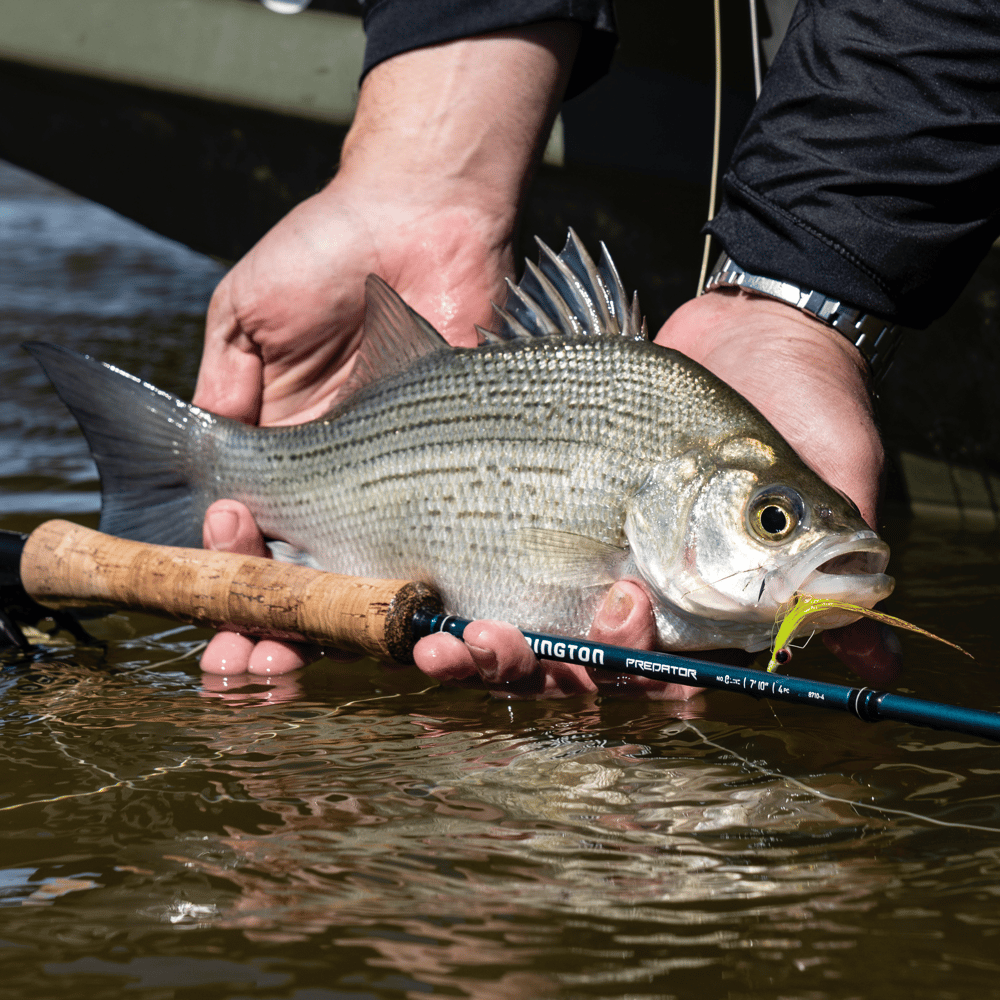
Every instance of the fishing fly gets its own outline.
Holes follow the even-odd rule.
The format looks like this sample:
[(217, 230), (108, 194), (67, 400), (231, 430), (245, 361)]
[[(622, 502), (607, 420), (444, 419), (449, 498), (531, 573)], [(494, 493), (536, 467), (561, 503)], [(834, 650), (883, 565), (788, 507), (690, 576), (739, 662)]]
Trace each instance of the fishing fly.
[(775, 620), (777, 630), (772, 643), (770, 660), (767, 667), (767, 672), (774, 672), (778, 666), (788, 662), (792, 658), (788, 648), (794, 635), (801, 629), (806, 619), (829, 610), (848, 611), (883, 623), (915, 632), (945, 644), (972, 658), (971, 654), (956, 644), (899, 618), (843, 601), (797, 594), (779, 610)]

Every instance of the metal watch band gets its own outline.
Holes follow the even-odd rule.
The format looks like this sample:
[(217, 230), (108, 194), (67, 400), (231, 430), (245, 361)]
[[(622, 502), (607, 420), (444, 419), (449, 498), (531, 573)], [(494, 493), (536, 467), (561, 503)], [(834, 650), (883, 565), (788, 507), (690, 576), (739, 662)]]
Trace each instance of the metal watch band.
[(879, 379), (887, 369), (893, 353), (901, 338), (903, 328), (843, 303), (818, 291), (807, 290), (791, 283), (749, 273), (723, 252), (706, 283), (704, 291), (727, 287), (735, 287), (782, 301), (805, 312), (837, 330), (856, 347), (868, 363), (874, 379)]

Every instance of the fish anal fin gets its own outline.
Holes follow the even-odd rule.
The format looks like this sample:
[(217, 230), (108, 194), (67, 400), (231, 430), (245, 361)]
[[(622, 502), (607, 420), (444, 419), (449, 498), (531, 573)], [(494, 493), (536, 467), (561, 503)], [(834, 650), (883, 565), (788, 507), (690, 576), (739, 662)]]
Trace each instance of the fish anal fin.
[(318, 569), (322, 568), (313, 556), (288, 542), (276, 539), (270, 539), (265, 542), (273, 557), (277, 561)]

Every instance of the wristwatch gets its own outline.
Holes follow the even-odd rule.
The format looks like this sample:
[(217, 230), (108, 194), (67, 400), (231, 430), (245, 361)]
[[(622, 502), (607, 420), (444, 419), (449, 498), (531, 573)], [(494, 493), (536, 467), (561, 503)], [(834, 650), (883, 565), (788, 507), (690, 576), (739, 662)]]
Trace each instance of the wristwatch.
[(817, 291), (804, 289), (792, 283), (749, 273), (723, 252), (706, 283), (704, 291), (728, 287), (742, 288), (749, 292), (780, 300), (803, 311), (837, 330), (856, 347), (868, 363), (874, 381), (878, 381), (886, 372), (893, 353), (901, 338), (903, 328)]

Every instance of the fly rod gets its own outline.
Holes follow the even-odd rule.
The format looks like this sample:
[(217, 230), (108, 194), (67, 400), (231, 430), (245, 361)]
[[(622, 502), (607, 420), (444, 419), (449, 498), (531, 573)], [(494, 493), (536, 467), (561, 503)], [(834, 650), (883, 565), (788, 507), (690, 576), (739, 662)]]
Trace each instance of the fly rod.
[[(205, 626), (226, 626), (260, 636), (311, 642), (411, 664), (413, 644), (421, 637), (442, 631), (460, 638), (470, 621), (445, 614), (439, 597), (423, 583), (354, 578), (261, 558), (205, 550), (176, 548), (123, 540), (64, 521), (48, 521), (29, 536), (0, 544), (7, 561), (0, 571), (11, 572), (11, 554), (18, 557), (20, 582), (29, 598), (48, 608), (112, 607), (163, 614)], [(629, 649), (579, 639), (524, 631), (525, 640), (538, 657), (683, 685), (734, 691), (752, 696), (845, 711), (867, 722), (892, 720), (1000, 740), (1000, 714), (921, 700), (863, 687), (850, 687), (719, 664), (667, 653)]]
[[(846, 711), (867, 722), (890, 720), (982, 736), (1000, 741), (1000, 714), (906, 697), (865, 687), (857, 688), (719, 664), (668, 653), (644, 651), (522, 630), (527, 643), (538, 657), (666, 682), (734, 691), (752, 696)], [(443, 631), (460, 638), (470, 621), (438, 612), (422, 610), (416, 613), (414, 631), (420, 637)]]

